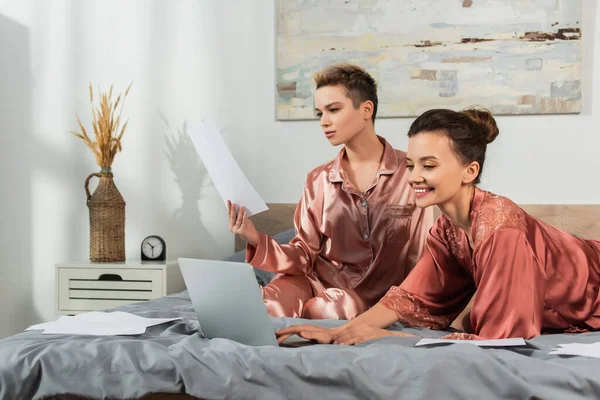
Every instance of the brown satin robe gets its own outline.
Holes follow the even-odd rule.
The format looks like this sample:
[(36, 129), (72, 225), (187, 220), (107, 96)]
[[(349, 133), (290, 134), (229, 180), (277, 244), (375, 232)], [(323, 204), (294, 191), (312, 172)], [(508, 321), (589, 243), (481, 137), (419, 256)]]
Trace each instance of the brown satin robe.
[(476, 335), (453, 335), (453, 338), (475, 339), (479, 338), (536, 337), (546, 330), (556, 330), (574, 332), (590, 329), (600, 329), (600, 242), (580, 238), (549, 225), (529, 215), (509, 199), (476, 188), (471, 208), (471, 236), (475, 244), (472, 251), (465, 232), (452, 225), (444, 215), (440, 216), (428, 235), (425, 253), (413, 271), (399, 287), (392, 287), (379, 304), (395, 311), (399, 319), (410, 324), (435, 329), (445, 329), (462, 310), (475, 292), (470, 320)]
[(263, 290), (263, 297), (270, 315), (309, 318), (351, 319), (378, 302), (392, 285), (400, 285), (421, 256), (428, 230), (433, 225), (433, 211), (417, 209), (414, 204), (414, 193), (407, 184), (409, 176), (407, 172), (404, 152), (394, 149), (380, 136), (384, 149), (380, 166), (372, 185), (362, 194), (356, 190), (341, 167), (341, 161), (345, 154), (345, 147), (341, 150), (337, 158), (313, 170), (307, 176), (303, 195), (297, 207), (294, 219), (297, 236), (287, 245), (281, 245), (265, 234), (261, 234), (257, 247), (247, 246), (246, 259), (252, 266), (279, 274)]

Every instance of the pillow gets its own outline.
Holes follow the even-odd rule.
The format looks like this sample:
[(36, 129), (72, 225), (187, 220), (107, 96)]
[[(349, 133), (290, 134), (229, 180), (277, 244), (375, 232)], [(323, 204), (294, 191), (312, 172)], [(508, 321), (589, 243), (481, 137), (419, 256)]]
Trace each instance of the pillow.
[[(274, 273), (254, 268), (254, 270), (257, 280), (260, 285), (264, 286), (269, 283), (276, 274)], [(283, 244), (287, 244), (294, 238), (295, 234), (295, 229), (289, 229), (289, 230), (279, 233), (272, 238), (278, 243)], [(225, 259), (227, 261), (238, 262), (245, 263), (245, 249), (240, 251)]]

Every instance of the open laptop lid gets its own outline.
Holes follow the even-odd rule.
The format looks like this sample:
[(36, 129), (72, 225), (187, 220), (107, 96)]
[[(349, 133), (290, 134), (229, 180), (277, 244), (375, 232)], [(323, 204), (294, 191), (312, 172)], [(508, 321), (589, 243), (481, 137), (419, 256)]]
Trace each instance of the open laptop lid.
[(255, 346), (268, 345), (277, 346), (277, 341), (253, 269), (250, 265), (242, 263), (184, 258), (179, 258), (178, 262), (194, 308), (199, 320), (200, 328), (204, 336), (208, 338), (226, 338), (243, 344)]

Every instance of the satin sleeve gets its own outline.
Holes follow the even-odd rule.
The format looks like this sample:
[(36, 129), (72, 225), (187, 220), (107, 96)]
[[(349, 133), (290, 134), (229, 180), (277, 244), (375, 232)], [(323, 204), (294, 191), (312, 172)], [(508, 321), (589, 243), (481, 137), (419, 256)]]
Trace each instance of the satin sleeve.
[(319, 228), (317, 214), (322, 207), (319, 202), (319, 191), (310, 187), (307, 179), (303, 195), (296, 208), (294, 216), (294, 223), (297, 235), (287, 244), (278, 244), (274, 238), (260, 232), (258, 244), (255, 248), (248, 243), (246, 250), (246, 262), (256, 268), (271, 272), (292, 275), (307, 275), (311, 273), (316, 259), (322, 251), (323, 236)]
[(405, 280), (400, 286), (392, 286), (380, 302), (383, 306), (396, 312), (398, 319), (411, 325), (419, 326), (431, 329), (446, 329), (460, 313), (468, 303), (475, 289), (472, 277), (464, 266), (460, 264), (449, 249), (443, 237), (443, 230), (439, 219), (435, 226), (431, 229), (427, 239), (427, 248), (420, 260)]
[(482, 337), (493, 339), (499, 338), (520, 337), (527, 339), (540, 335), (543, 321), (545, 278), (543, 270), (523, 232), (516, 229), (498, 229), (489, 235), (482, 243), (478, 249), (476, 256), (478, 289), (474, 299), (471, 315), (471, 320), (475, 333)]

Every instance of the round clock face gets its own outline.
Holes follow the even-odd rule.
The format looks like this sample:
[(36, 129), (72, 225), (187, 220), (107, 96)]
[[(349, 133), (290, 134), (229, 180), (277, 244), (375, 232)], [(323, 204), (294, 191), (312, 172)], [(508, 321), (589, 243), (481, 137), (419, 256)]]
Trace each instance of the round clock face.
[(163, 244), (159, 237), (151, 236), (143, 240), (142, 247), (142, 251), (145, 256), (150, 259), (154, 259), (160, 257), (164, 250)]

